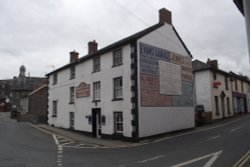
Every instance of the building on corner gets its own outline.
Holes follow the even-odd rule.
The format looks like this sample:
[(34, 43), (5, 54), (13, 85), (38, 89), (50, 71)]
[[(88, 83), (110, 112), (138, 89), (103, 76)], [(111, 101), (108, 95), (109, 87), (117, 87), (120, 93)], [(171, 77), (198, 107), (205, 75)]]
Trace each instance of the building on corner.
[(47, 74), (49, 80), (48, 91), (48, 124), (52, 126), (76, 130), (93, 136), (105, 138), (116, 138), (131, 141), (137, 141), (144, 138), (165, 133), (194, 127), (193, 86), (193, 82), (191, 54), (178, 34), (172, 23), (171, 12), (163, 8), (159, 12), (159, 23), (99, 50), (96, 40), (88, 43), (88, 55), (78, 58), (79, 54), (76, 51), (70, 52), (70, 63)]

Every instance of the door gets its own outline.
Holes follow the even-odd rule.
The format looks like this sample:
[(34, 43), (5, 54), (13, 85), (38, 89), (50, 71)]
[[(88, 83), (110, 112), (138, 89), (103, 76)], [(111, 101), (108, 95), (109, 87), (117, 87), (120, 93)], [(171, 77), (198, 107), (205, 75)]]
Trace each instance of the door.
[(101, 137), (101, 109), (99, 108), (94, 108), (96, 109), (92, 109), (92, 119), (93, 117), (92, 124), (92, 132), (94, 137), (99, 137), (97, 138)]
[(70, 129), (74, 129), (74, 119), (75, 115), (74, 117), (74, 112), (70, 112)]

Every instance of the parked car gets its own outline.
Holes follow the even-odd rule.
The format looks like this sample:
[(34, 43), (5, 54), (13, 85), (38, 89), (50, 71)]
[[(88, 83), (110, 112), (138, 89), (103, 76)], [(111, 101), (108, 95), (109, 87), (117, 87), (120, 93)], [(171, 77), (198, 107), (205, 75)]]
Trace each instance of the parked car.
[(200, 126), (204, 124), (205, 122), (205, 113), (204, 106), (202, 105), (196, 105), (195, 108), (195, 122), (196, 126)]

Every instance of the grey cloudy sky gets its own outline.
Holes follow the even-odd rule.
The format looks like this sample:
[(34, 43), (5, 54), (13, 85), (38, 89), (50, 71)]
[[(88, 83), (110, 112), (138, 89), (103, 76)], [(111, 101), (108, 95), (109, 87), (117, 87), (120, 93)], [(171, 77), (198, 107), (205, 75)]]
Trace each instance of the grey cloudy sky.
[(195, 59), (206, 61), (207, 58), (214, 59), (218, 59), (220, 68), (227, 71), (231, 70), (235, 72), (240, 72), (249, 76), (249, 63), (245, 25), (244, 18), (234, 4), (232, 0), (156, 0), (152, 1), (148, 0), (55, 0), (0, 0), (0, 54), (1, 60), (0, 71), (0, 79), (12, 78), (13, 76), (17, 76), (21, 65), (25, 65), (31, 76), (43, 76), (52, 70), (52, 66), (58, 68), (69, 62), (69, 52), (75, 50), (79, 52), (81, 57), (87, 54), (87, 43), (92, 40), (96, 40), (101, 48), (144, 29), (158, 22), (158, 9), (164, 7), (172, 11), (173, 23)]

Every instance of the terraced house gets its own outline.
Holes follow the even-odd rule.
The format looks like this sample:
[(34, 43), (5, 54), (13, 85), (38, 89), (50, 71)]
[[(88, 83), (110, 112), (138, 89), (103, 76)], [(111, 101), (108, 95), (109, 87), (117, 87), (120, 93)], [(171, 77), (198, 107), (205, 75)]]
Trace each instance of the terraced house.
[(96, 41), (88, 42), (88, 54), (80, 58), (78, 53), (74, 51), (70, 53), (70, 63), (46, 75), (49, 77), (48, 120), (49, 125), (57, 127), (69, 128), (98, 137), (107, 138), (117, 138), (132, 141), (137, 141), (144, 138), (169, 132), (194, 127), (193, 86), (193, 81), (191, 55), (172, 24), (171, 12), (163, 8), (159, 10), (159, 23), (135, 34), (112, 44), (100, 50)]
[(210, 60), (208, 59), (207, 63), (202, 62), (198, 60), (193, 61), (193, 67), (195, 90), (195, 101), (197, 105), (203, 105), (205, 109), (206, 116), (206, 120), (209, 122), (213, 120), (220, 119), (232, 116), (236, 114), (241, 114), (250, 112), (249, 107), (250, 95), (249, 82), (248, 78), (231, 72), (227, 72), (219, 69), (217, 60)]

